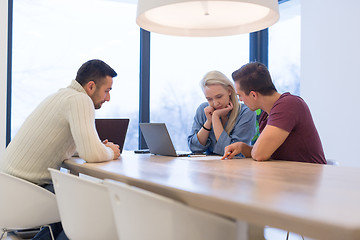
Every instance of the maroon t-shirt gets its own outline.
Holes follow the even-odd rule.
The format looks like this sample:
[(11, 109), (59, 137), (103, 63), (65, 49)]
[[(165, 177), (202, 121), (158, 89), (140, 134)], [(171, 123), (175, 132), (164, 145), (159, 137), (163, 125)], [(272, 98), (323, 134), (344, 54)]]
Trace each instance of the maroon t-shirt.
[(270, 112), (270, 115), (263, 111), (260, 117), (259, 124), (259, 131), (261, 133), (267, 124), (273, 126), (280, 128), (290, 133), (282, 145), (275, 151), (271, 157), (273, 159), (315, 163), (326, 164), (325, 158), (320, 138), (317, 131), (312, 118), (311, 113), (307, 105), (302, 98), (292, 95), (289, 93), (283, 93), (275, 103)]

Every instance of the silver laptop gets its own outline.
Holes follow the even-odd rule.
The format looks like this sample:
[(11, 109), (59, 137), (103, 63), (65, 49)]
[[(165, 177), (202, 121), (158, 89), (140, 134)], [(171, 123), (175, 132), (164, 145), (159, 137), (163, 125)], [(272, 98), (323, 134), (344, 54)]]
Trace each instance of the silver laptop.
[(140, 123), (140, 128), (146, 143), (149, 149), (150, 153), (159, 155), (172, 156), (178, 157), (191, 155), (191, 152), (181, 151), (176, 151), (173, 144), (167, 129), (165, 123)]

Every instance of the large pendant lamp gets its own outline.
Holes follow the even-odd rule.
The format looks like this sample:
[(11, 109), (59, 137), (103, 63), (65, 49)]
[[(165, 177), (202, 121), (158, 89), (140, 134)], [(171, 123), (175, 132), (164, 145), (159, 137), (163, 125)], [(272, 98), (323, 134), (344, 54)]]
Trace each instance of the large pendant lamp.
[(246, 33), (262, 30), (274, 24), (279, 19), (278, 0), (183, 0), (138, 0), (136, 23), (142, 28), (149, 31), (162, 34), (180, 36), (206, 37), (217, 36), (223, 36)]

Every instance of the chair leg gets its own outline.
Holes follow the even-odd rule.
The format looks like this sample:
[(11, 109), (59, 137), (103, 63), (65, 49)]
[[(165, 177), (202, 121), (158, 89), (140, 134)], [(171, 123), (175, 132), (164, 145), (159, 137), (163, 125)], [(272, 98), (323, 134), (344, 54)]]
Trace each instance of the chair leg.
[(48, 227), (50, 232), (51, 238), (53, 240), (55, 240), (52, 230), (51, 226), (49, 225), (44, 225), (40, 228), (42, 229), (44, 227)]
[(2, 240), (5, 234), (5, 238), (6, 237), (5, 233), (6, 235), (8, 231), (7, 229), (1, 229), (2, 233), (0, 237), (0, 240)]
[[(289, 236), (289, 232), (288, 230), (286, 240), (288, 240)], [(303, 236), (301, 234), (302, 240), (305, 240)]]

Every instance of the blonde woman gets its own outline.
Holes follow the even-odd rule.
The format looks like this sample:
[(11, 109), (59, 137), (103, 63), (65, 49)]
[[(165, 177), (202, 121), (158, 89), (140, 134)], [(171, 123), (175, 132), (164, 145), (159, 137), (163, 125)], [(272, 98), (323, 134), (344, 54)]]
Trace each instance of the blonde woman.
[(235, 142), (243, 142), (250, 143), (255, 134), (256, 126), (256, 113), (252, 111), (244, 104), (240, 104), (232, 82), (222, 73), (218, 71), (211, 71), (205, 75), (201, 82), (201, 86), (207, 101), (201, 104), (197, 109), (190, 135), (188, 137), (188, 143), (189, 147), (192, 152), (205, 152), (208, 154), (214, 154), (223, 155), (225, 147)]

